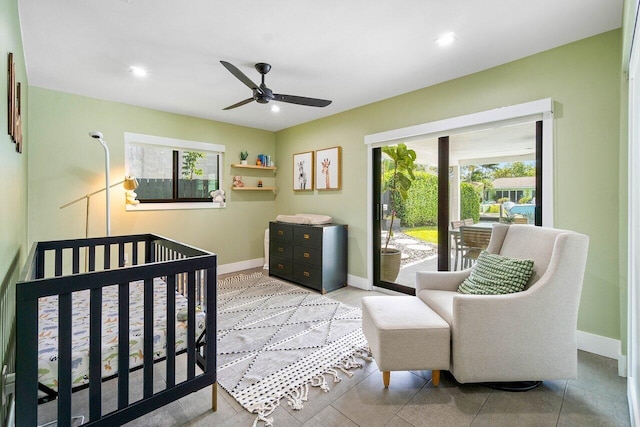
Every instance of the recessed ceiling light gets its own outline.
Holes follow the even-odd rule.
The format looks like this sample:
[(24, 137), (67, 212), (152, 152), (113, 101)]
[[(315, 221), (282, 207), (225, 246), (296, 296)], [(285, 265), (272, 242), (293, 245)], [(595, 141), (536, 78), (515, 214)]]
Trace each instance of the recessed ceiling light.
[(147, 71), (144, 69), (140, 67), (135, 66), (131, 66), (130, 68), (130, 72), (139, 77), (143, 77), (147, 75)]
[(280, 111), (280, 107), (278, 105), (272, 104), (271, 109), (272, 112), (276, 113)]
[(434, 41), (440, 46), (443, 47), (448, 46), (455, 42), (457, 39), (455, 33), (451, 32), (442, 35)]

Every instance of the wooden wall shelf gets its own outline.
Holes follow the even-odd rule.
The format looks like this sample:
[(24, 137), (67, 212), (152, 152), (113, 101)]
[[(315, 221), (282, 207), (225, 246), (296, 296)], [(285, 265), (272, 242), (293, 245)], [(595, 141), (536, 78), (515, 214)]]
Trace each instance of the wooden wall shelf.
[(271, 167), (255, 165), (251, 165), (247, 164), (248, 165), (236, 164), (231, 164), (231, 167), (236, 168), (256, 169), (265, 170), (273, 170), (273, 171), (277, 170), (277, 167)]
[(232, 187), (231, 186), (232, 190), (241, 191), (277, 191), (277, 187), (248, 187), (244, 186), (246, 187)]

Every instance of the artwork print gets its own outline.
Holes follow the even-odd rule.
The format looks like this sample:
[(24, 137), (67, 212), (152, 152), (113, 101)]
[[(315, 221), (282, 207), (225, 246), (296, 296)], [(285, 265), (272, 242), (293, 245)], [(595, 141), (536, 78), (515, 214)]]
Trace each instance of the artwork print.
[(316, 160), (316, 177), (315, 181), (317, 190), (341, 190), (341, 147), (333, 147), (321, 150), (317, 150), (315, 154)]
[(313, 190), (313, 180), (314, 176), (313, 171), (314, 161), (313, 151), (308, 152), (293, 154), (293, 191), (308, 191)]

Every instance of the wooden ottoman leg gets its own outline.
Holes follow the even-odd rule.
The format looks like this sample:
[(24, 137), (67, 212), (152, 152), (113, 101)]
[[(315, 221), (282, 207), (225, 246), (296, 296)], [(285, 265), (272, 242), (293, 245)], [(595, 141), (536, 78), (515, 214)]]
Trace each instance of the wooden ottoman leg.
[(390, 379), (390, 371), (383, 371), (382, 373), (383, 379), (383, 383), (385, 388), (387, 388), (389, 387)]
[(217, 382), (216, 382), (212, 384), (212, 409), (214, 412), (217, 411)]
[(440, 370), (432, 370), (432, 379), (434, 387), (439, 385), (440, 375)]

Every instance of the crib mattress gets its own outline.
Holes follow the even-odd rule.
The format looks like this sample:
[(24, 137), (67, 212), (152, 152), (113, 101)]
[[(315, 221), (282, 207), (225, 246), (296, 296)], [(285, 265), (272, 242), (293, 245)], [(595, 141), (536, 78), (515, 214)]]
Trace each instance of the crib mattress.
[[(58, 296), (39, 298), (38, 381), (56, 391), (58, 384)], [(89, 290), (73, 293), (72, 300), (72, 387), (88, 384), (89, 378)], [(103, 287), (102, 302), (102, 344), (101, 361), (103, 378), (117, 373), (118, 361), (118, 285)], [(142, 281), (130, 283), (129, 367), (133, 368), (143, 364), (144, 332), (144, 307), (143, 303), (144, 285)], [(157, 277), (154, 281), (154, 331), (153, 338), (154, 360), (166, 356), (166, 313), (167, 287), (165, 282)], [(187, 321), (176, 321), (175, 351), (185, 350), (187, 346)], [(199, 311), (196, 314), (196, 338), (205, 329), (205, 314)], [(182, 295), (176, 292), (176, 314), (187, 309), (187, 299)]]

